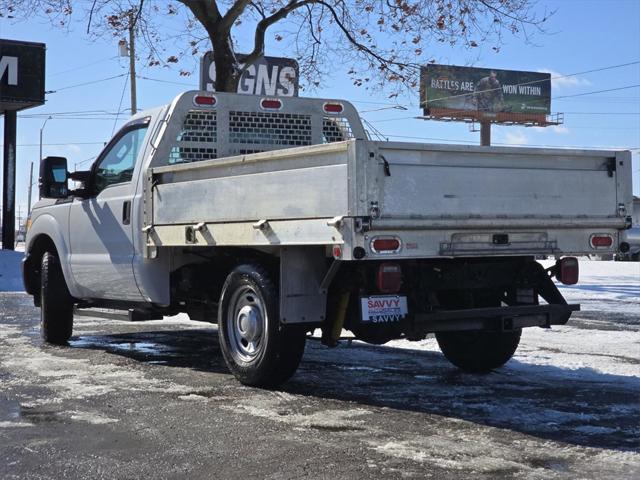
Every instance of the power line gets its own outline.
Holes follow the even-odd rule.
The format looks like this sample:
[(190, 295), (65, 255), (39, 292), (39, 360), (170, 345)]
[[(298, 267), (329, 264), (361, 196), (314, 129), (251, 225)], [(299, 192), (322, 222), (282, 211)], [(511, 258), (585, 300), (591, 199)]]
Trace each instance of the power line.
[[(528, 144), (525, 146), (540, 147), (565, 148), (588, 150), (586, 149), (603, 150), (640, 150), (640, 147), (634, 147), (616, 148), (609, 146), (591, 146), (587, 147), (578, 145), (562, 145), (540, 144)], [(430, 140), (460, 143), (469, 143), (477, 145), (477, 141), (470, 140), (426, 137), (409, 136), (403, 135), (383, 134), (388, 137), (424, 140)], [(491, 145), (519, 147), (524, 145), (518, 145), (506, 143), (492, 143)]]
[(57, 93), (57, 92), (73, 88), (89, 85), (91, 85), (118, 78), (128, 75), (126, 74), (122, 74), (109, 77), (92, 81), (90, 81), (73, 85), (68, 86), (59, 88), (54, 90), (46, 91), (45, 94)]
[(640, 87), (640, 84), (635, 84), (633, 85), (601, 90), (589, 92), (585, 92), (576, 94), (566, 95), (555, 97), (556, 100), (559, 99), (574, 97), (589, 95), (608, 92), (614, 91), (618, 91), (628, 89)]
[[(114, 116), (120, 114), (117, 112), (111, 112), (104, 110), (87, 110), (85, 111), (74, 111), (62, 112), (40, 113), (19, 114), (18, 117), (22, 119), (39, 119), (43, 118), (52, 117), (59, 119), (65, 118), (68, 116), (84, 116), (88, 117), (103, 116)], [(126, 109), (125, 110), (119, 113), (123, 113)]]
[(393, 121), (397, 121), (411, 119), (419, 119), (415, 115), (413, 116), (409, 116), (392, 118), (376, 120), (369, 120), (369, 122), (374, 123), (379, 123)]
[(115, 115), (118, 112), (110, 112), (106, 110), (81, 110), (79, 111), (50, 112), (23, 114), (19, 114), (19, 116), (24, 118), (27, 117), (39, 117), (43, 116), (43, 117), (56, 115), (79, 114), (94, 114), (98, 113), (111, 114)]
[[(623, 115), (627, 115), (640, 116), (640, 112), (563, 112), (564, 115), (616, 115), (614, 116)], [(399, 117), (383, 119), (375, 120), (369, 120), (370, 122), (375, 123), (404, 120), (411, 119), (421, 119), (421, 117), (417, 117), (415, 115), (411, 116)], [(598, 92), (592, 92), (588, 93), (580, 94), (581, 95), (585, 95), (594, 93)], [(365, 111), (360, 113), (371, 113)]]
[[(554, 80), (592, 73), (629, 66), (633, 65), (640, 64), (640, 60), (626, 63), (579, 72), (551, 77), (550, 80)], [(493, 88), (461, 94), (446, 97), (446, 99), (464, 97), (481, 93), (496, 91), (500, 91), (503, 87), (499, 87)], [(540, 79), (516, 84), (513, 86), (524, 86), (548, 81), (547, 79)], [(437, 101), (441, 101), (444, 99), (440, 98), (438, 99), (427, 100), (426, 102), (421, 102), (421, 104), (426, 104)], [(569, 95), (555, 98), (567, 98), (573, 96), (579, 96), (577, 95)], [(610, 90), (603, 90), (602, 92), (617, 90), (615, 88)], [(620, 89), (631, 88), (632, 87), (624, 87)], [(594, 93), (600, 93), (599, 91)]]
[(86, 159), (79, 162), (75, 162), (74, 164), (76, 168), (80, 165), (81, 165), (96, 159), (98, 157), (94, 155)]
[(159, 79), (136, 75), (136, 78), (142, 79), (144, 80), (153, 81), (161, 83), (172, 84), (184, 86), (194, 87), (194, 83), (189, 83), (172, 81)]
[(640, 115), (640, 112), (563, 112), (564, 115)]
[(54, 118), (57, 120), (98, 120), (111, 121), (113, 118), (113, 116), (96, 117), (84, 116), (56, 116), (52, 118)]
[[(79, 145), (104, 145), (107, 143), (103, 141), (97, 142), (73, 142), (69, 142), (61, 143), (43, 143), (42, 146), (58, 146)], [(34, 143), (32, 144), (17, 144), (16, 147), (39, 147), (41, 143)], [(4, 144), (0, 144), (1, 148)]]
[(80, 66), (65, 70), (49, 74), (49, 76), (56, 76), (61, 74), (75, 71), (90, 67), (97, 64), (102, 63), (108, 60), (111, 60), (119, 57), (115, 56), (112, 56), (112, 57), (105, 58)]
[[(581, 75), (614, 69), (633, 65), (640, 64), (640, 60), (621, 64), (598, 68), (575, 73), (551, 77), (551, 80), (555, 80), (574, 76)], [(350, 103), (361, 104), (366, 104), (386, 106), (394, 106), (398, 104), (360, 100), (354, 100)], [(532, 83), (541, 82), (547, 80), (537, 80), (535, 81), (522, 83), (516, 85), (526, 85)], [(460, 96), (473, 95), (473, 92), (457, 95)], [(489, 90), (483, 90), (482, 92), (486, 92), (498, 89), (491, 89)], [(561, 97), (553, 97), (554, 100)], [(453, 98), (457, 96), (447, 97), (448, 98)], [(474, 92), (477, 93), (482, 93), (480, 92)], [(436, 101), (435, 99), (431, 101)]]
[[(124, 83), (120, 100), (117, 110), (119, 113), (121, 110), (122, 104), (128, 81), (129, 73), (131, 72), (128, 72)], [(115, 130), (119, 116), (119, 114), (115, 117), (111, 133), (112, 137)], [(130, 108), (134, 109), (134, 103), (132, 99), (132, 107)], [(135, 84), (131, 86), (135, 87)]]

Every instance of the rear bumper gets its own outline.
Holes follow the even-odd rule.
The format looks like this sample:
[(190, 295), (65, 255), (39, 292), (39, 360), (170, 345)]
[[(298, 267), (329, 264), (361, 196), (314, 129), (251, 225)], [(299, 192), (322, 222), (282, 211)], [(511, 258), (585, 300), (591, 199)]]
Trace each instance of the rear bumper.
[(424, 333), (448, 331), (479, 330), (510, 331), (531, 326), (546, 327), (566, 324), (572, 312), (581, 310), (579, 304), (549, 304), (547, 305), (535, 305), (443, 311), (431, 313), (414, 314), (414, 324), (416, 329)]

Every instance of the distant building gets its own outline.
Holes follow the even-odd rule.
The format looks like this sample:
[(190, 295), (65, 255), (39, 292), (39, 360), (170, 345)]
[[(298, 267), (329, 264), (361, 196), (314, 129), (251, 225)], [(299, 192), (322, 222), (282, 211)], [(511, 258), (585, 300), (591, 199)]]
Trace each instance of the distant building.
[(635, 226), (640, 226), (640, 197), (633, 196), (633, 207), (632, 224)]

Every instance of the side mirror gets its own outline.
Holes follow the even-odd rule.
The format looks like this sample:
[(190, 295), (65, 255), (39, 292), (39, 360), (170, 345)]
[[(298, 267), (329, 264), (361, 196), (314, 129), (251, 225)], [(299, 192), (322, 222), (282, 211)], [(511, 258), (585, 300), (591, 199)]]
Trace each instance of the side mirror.
[(68, 185), (67, 158), (61, 157), (50, 157), (42, 159), (40, 165), (39, 190), (41, 198), (67, 198), (69, 194)]

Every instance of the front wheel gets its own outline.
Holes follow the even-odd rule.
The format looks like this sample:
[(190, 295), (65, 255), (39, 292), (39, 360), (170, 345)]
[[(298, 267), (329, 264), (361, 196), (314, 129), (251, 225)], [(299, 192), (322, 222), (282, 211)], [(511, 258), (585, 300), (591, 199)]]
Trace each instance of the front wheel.
[(521, 329), (509, 332), (475, 331), (443, 332), (436, 333), (437, 342), (443, 354), (450, 362), (466, 372), (475, 373), (486, 373), (505, 364), (513, 355), (518, 347), (521, 335)]
[(228, 368), (241, 383), (251, 386), (272, 387), (286, 382), (296, 371), (304, 352), (306, 333), (304, 329), (281, 326), (279, 320), (279, 300), (278, 291), (267, 272), (257, 265), (245, 264), (237, 267), (229, 274), (223, 287), (219, 306), (218, 319), (220, 346)]
[(72, 334), (73, 320), (73, 299), (68, 290), (63, 274), (58, 257), (50, 252), (44, 252), (41, 263), (41, 279), (40, 298), (41, 320), (41, 335), (44, 341), (48, 343), (62, 345), (67, 343)]

